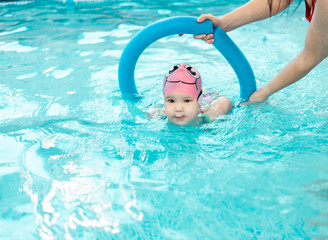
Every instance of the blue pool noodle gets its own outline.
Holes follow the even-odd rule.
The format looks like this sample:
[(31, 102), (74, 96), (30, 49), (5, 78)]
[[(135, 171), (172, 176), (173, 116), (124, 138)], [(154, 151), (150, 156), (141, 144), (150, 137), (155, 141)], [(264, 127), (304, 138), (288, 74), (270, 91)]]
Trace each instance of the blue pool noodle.
[[(135, 67), (138, 60), (143, 51), (151, 44), (159, 39), (170, 35), (179, 34), (191, 34), (195, 35), (202, 34), (208, 34), (213, 32), (213, 26), (211, 21), (207, 20), (202, 23), (198, 23), (196, 17), (174, 17), (170, 18), (166, 18), (153, 23), (144, 28), (136, 34), (126, 46), (120, 58), (118, 73), (119, 86), (123, 97), (129, 97), (138, 95), (134, 77)], [(239, 81), (240, 87), (240, 97), (243, 101), (247, 101), (249, 97), (256, 89), (255, 77), (252, 69), (246, 58), (237, 46), (221, 28), (217, 27), (214, 30), (214, 38), (215, 42), (213, 44), (216, 49), (220, 51), (234, 70)]]
[(250, 96), (256, 89), (256, 85), (255, 76), (253, 71), (248, 61), (244, 55), (238, 47), (224, 31), (219, 27), (214, 28), (214, 41), (213, 45), (225, 58), (231, 66), (235, 72), (239, 81), (240, 89), (240, 98), (244, 101), (248, 101)]

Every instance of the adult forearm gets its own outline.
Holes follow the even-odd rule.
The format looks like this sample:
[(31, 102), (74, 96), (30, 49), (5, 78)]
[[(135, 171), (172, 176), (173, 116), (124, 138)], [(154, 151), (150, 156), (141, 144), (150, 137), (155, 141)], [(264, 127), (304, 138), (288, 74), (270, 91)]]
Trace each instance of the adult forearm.
[(271, 16), (275, 15), (280, 12), (287, 8), (292, 1), (282, 0), (272, 0), (271, 9), (268, 0), (252, 0), (247, 3), (231, 12), (219, 18), (221, 22), (220, 27), (226, 32), (228, 32), (246, 24), (264, 19), (268, 18)]
[(306, 35), (305, 44), (303, 51), (280, 71), (269, 83), (252, 94), (249, 99), (248, 104), (252, 103), (263, 102), (272, 94), (294, 83), (302, 78), (323, 60), (328, 56), (328, 17), (327, 19), (328, 11), (328, 0), (317, 0), (312, 19)]
[(306, 55), (305, 51), (303, 50), (302, 52), (283, 68), (269, 83), (264, 87), (268, 96), (269, 96), (278, 91), (296, 82), (308, 74), (319, 62), (320, 61), (309, 61), (309, 59)]

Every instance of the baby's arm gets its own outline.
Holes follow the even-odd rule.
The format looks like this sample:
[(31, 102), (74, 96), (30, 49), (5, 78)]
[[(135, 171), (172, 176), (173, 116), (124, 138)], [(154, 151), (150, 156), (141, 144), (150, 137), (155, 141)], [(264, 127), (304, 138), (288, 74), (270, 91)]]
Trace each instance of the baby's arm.
[(232, 105), (231, 101), (226, 97), (222, 96), (213, 101), (206, 111), (206, 114), (210, 117), (215, 117), (229, 113), (231, 111)]

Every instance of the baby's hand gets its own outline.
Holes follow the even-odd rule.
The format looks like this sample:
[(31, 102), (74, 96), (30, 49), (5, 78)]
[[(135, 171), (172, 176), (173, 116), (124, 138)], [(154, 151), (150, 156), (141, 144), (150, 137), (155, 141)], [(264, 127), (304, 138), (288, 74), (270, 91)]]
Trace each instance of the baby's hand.
[(154, 106), (154, 105), (150, 106), (146, 109), (146, 116), (151, 119), (160, 118), (159, 113), (160, 109), (161, 111), (161, 106), (157, 105)]
[[(200, 23), (206, 21), (204, 20), (208, 20), (212, 21), (213, 25), (213, 27), (220, 26), (221, 21), (220, 20), (219, 18), (214, 16), (211, 14), (202, 14), (196, 21)], [(206, 34), (194, 35), (193, 37), (196, 39), (200, 39), (210, 44), (212, 44), (214, 41), (213, 37), (215, 36), (212, 33), (207, 35)]]

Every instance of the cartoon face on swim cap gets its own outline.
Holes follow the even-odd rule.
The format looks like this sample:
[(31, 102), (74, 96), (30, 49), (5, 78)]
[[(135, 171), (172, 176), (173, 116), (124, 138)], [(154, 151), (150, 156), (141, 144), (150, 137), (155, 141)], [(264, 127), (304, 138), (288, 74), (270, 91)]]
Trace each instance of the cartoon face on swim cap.
[(169, 69), (164, 78), (163, 83), (164, 96), (165, 96), (171, 93), (186, 93), (198, 100), (202, 92), (201, 87), (201, 77), (197, 69), (189, 65), (182, 63), (183, 64), (176, 65)]

